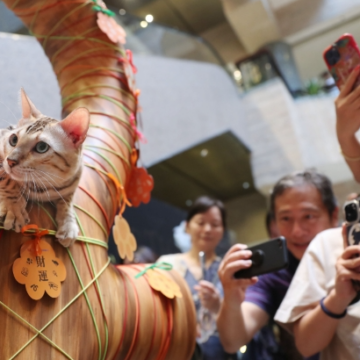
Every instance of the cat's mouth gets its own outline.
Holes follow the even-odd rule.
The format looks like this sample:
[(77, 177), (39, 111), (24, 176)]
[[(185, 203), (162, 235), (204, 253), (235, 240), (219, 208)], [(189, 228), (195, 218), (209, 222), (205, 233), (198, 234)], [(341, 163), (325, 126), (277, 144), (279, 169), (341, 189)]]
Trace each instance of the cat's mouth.
[(17, 167), (10, 167), (5, 161), (3, 164), (3, 168), (5, 171), (10, 177), (12, 179), (16, 181), (21, 181), (22, 183), (25, 179), (24, 178), (26, 177), (24, 173)]

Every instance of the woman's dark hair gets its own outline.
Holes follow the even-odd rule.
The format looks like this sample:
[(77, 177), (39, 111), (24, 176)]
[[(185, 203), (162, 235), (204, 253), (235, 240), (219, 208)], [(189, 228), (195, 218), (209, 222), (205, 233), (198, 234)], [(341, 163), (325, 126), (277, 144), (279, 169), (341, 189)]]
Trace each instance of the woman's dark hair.
[(218, 208), (220, 211), (222, 220), (223, 228), (226, 229), (226, 211), (223, 203), (219, 200), (206, 196), (201, 196), (195, 200), (189, 211), (187, 215), (186, 221), (188, 222), (196, 215), (200, 213), (204, 213), (214, 206)]
[(311, 185), (315, 187), (319, 192), (321, 196), (322, 201), (328, 212), (329, 216), (333, 216), (332, 215), (337, 206), (337, 202), (332, 188), (332, 184), (328, 177), (313, 170), (305, 170), (307, 171), (293, 173), (282, 178), (276, 183), (272, 191), (270, 198), (270, 208), (271, 216), (275, 219), (275, 201), (277, 197), (283, 194), (286, 189), (292, 188), (304, 185)]

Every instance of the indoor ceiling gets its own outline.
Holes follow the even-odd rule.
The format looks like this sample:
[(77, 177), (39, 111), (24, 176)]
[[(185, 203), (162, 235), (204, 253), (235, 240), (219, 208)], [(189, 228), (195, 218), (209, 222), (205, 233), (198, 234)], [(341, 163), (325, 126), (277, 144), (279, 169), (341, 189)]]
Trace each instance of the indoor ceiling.
[(228, 131), (220, 135), (205, 141), (172, 157), (158, 163), (148, 168), (148, 172), (154, 177), (155, 186), (152, 195), (159, 199), (181, 208), (185, 208), (190, 205), (198, 196), (205, 195), (209, 195), (220, 199), (226, 201), (243, 195), (247, 195), (256, 191), (254, 187), (250, 163), (250, 152), (232, 132)]
[(134, 15), (144, 19), (147, 14), (152, 14), (156, 22), (160, 24), (196, 35), (200, 35), (201, 33), (226, 21), (220, 0), (137, 0), (106, 0), (107, 3), (118, 8), (122, 8)]

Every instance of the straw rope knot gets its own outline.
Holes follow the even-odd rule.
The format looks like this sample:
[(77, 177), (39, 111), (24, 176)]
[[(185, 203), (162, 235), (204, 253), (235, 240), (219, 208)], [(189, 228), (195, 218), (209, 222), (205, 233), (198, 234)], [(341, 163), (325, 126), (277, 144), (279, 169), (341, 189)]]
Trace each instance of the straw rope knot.
[(169, 263), (165, 262), (156, 262), (156, 263), (149, 265), (142, 270), (142, 271), (135, 275), (135, 277), (136, 279), (146, 274), (147, 271), (151, 269), (160, 269), (168, 271), (172, 270), (173, 266)]

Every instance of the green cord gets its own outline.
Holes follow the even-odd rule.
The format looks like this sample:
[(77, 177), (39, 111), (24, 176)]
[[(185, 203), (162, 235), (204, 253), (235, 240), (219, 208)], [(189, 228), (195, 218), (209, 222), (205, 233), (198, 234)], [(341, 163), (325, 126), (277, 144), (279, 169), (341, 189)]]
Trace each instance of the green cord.
[[(44, 327), (39, 330), (36, 330), (37, 334), (35, 335), (27, 342), (26, 346), (27, 346), (38, 336), (43, 336), (45, 339), (46, 337), (42, 332), (56, 320), (62, 313), (80, 297), (83, 293), (86, 294), (85, 292), (100, 276), (106, 269), (110, 263), (110, 257), (107, 262), (104, 266), (99, 272), (94, 279), (91, 280), (89, 284), (84, 287), (82, 291), (75, 296), (68, 304), (59, 311), (59, 313), (54, 316), (48, 323), (44, 325)], [(0, 305), (1, 305), (12, 313), (26, 324), (32, 328), (34, 328), (28, 321), (24, 319), (1, 301), (0, 300)], [(25, 347), (25, 346), (23, 346), (17, 353), (12, 356), (10, 360), (12, 359), (20, 353), (20, 350), (22, 351)], [(68, 354), (68, 359), (73, 359), (69, 356)], [(66, 354), (63, 350), (64, 355)], [(77, 269), (74, 270), (77, 271)], [(58, 348), (57, 345), (56, 348)]]
[(118, 171), (114, 165), (109, 158), (99, 152), (92, 149), (91, 151), (93, 152), (105, 160), (111, 167), (114, 171), (121, 185), (123, 185), (121, 177)]
[(129, 144), (125, 139), (124, 137), (123, 137), (115, 131), (101, 126), (100, 125), (90, 124), (90, 127), (97, 128), (99, 128), (103, 130), (111, 132), (113, 134), (120, 140), (124, 143), (127, 148), (128, 148), (129, 152), (133, 151), (132, 150)]
[[(106, 321), (104, 322), (105, 332), (105, 344), (104, 355), (102, 355), (102, 350), (100, 333), (92, 306), (84, 287), (81, 277), (71, 253), (69, 249), (67, 249), (68, 254), (70, 259), (72, 263), (80, 284), (83, 290), (84, 296), (88, 306), (94, 325), (99, 345), (99, 355), (98, 360), (104, 360), (106, 356), (108, 347), (108, 329)], [(102, 241), (97, 239), (93, 239), (84, 236), (84, 230), (80, 221), (76, 213), (75, 215), (81, 232), (83, 236), (78, 236), (76, 240), (85, 241), (93, 273), (95, 277), (94, 280), (98, 289), (98, 291), (102, 308), (104, 311), (104, 306), (102, 296), (99, 285), (97, 281), (99, 274), (95, 275), (96, 273), (94, 267), (92, 258), (89, 247), (88, 243), (94, 243), (98, 245), (104, 246), (104, 244), (107, 249), (107, 244)], [(37, 334), (24, 345), (11, 359), (15, 357), (39, 335), (44, 335), (40, 333), (45, 329), (45, 327), (39, 331), (36, 330)], [(39, 207), (45, 212), (55, 226), (57, 226), (55, 219), (51, 215), (40, 203), (38, 203)], [(48, 339), (51, 343), (53, 345), (66, 356), (70, 359), (72, 359), (67, 353), (60, 349), (57, 345), (52, 343), (50, 339)], [(53, 230), (48, 230), (50, 235), (55, 235), (57, 231)], [(96, 220), (92, 215), (88, 213), (92, 218), (96, 221)], [(86, 211), (85, 210), (76, 205), (74, 206)], [(55, 319), (66, 307), (54, 318)], [(1, 305), (6, 306), (6, 305), (0, 302)], [(29, 233), (34, 232), (30, 230)], [(110, 261), (109, 259), (106, 267)], [(1, 225), (0, 228), (4, 228)], [(27, 322), (23, 318), (23, 321)], [(30, 324), (33, 329), (34, 327)], [(88, 241), (90, 239), (93, 241)], [(19, 319), (21, 317), (18, 315)], [(105, 232), (107, 237), (106, 230)]]
[[(107, 324), (106, 319), (106, 317), (104, 323), (105, 339), (105, 343), (104, 354), (102, 358), (102, 360), (104, 360), (106, 356), (108, 347), (108, 328)], [(93, 274), (96, 274), (92, 257), (88, 244), (86, 244), (87, 253), (89, 257), (90, 262)], [(101, 306), (103, 311), (104, 311), (104, 305), (101, 291), (100, 286), (97, 280), (96, 280), (95, 284), (97, 288), (100, 299)], [(76, 213), (76, 219), (78, 223), (81, 232), (83, 236), (85, 236), (85, 232), (79, 218)], [(104, 313), (103, 316), (105, 316)]]
[(159, 262), (149, 265), (146, 267), (141, 271), (135, 275), (135, 277), (136, 279), (144, 275), (148, 270), (157, 268), (160, 269), (169, 271), (172, 270), (173, 266), (169, 263), (165, 262)]
[[(90, 301), (86, 292), (84, 292), (84, 296), (88, 306), (93, 322), (95, 329), (96, 335), (98, 340), (99, 350), (98, 360), (100, 360), (102, 351), (101, 347), (101, 339), (99, 330), (93, 310)], [(77, 276), (80, 284), (84, 290), (84, 286), (79, 272), (76, 266), (75, 262), (69, 249), (67, 249), (68, 251), (69, 256), (72, 263)]]
[[(84, 229), (79, 219), (77, 214), (75, 214), (82, 236), (78, 236), (77, 240), (84, 241), (94, 277), (85, 287), (73, 257), (69, 249), (67, 249), (68, 255), (78, 278), (82, 290), (41, 329), (39, 330), (13, 311), (12, 309), (0, 301), (0, 304), (19, 319), (29, 326), (36, 334), (11, 357), (12, 360), (35, 339), (39, 336), (43, 338), (67, 358), (73, 360), (72, 357), (63, 350), (44, 334), (42, 332), (71, 305), (82, 295), (85, 297), (94, 325), (99, 345), (99, 351), (98, 360), (105, 360), (107, 354), (109, 338), (108, 337), (108, 326), (104, 312), (105, 319), (104, 324), (105, 337), (104, 354), (102, 351), (102, 344), (99, 329), (92, 306), (86, 291), (94, 282), (98, 290), (102, 311), (104, 311), (104, 303), (98, 279), (110, 263), (110, 258), (97, 275), (95, 271), (94, 263), (89, 246), (89, 244), (99, 245), (107, 249), (108, 247), (107, 243), (101, 240), (92, 238), (85, 236)], [(29, 32), (39, 39), (44, 39), (42, 46), (45, 50), (49, 40), (60, 40), (69, 41), (57, 50), (50, 60), (52, 64), (59, 54), (68, 47), (75, 41), (82, 40), (100, 44), (124, 56), (124, 50), (103, 40), (96, 38), (88, 37), (84, 36), (100, 28), (96, 27), (92, 28), (77, 36), (52, 36), (51, 34), (55, 32), (63, 22), (77, 11), (91, 3), (89, 2), (79, 5), (68, 13), (60, 20), (55, 25), (46, 35), (37, 35), (33, 33), (33, 28), (39, 14), (47, 0), (44, 0), (40, 6), (38, 7), (29, 27)], [(116, 174), (121, 184), (122, 181), (120, 175), (112, 162), (104, 155), (90, 148), (96, 148), (110, 152), (122, 159), (130, 167), (129, 161), (123, 157), (121, 153), (112, 150), (104, 147), (88, 145), (87, 149), (94, 152), (108, 162)], [(97, 71), (106, 70), (123, 73), (125, 73), (121, 68), (98, 68), (83, 72), (70, 83), (64, 86), (72, 84), (81, 76)], [(106, 100), (110, 101), (121, 108), (127, 115), (131, 115), (131, 111), (120, 102), (113, 99), (108, 96), (99, 94), (97, 96)], [(100, 227), (107, 238), (107, 232), (103, 225), (89, 212), (78, 205), (73, 206), (82, 211), (92, 218)], [(100, 126), (94, 125), (91, 127), (100, 128), (109, 131), (124, 143), (127, 148), (131, 151), (130, 145), (123, 137), (112, 130)], [(116, 15), (111, 11), (103, 8), (97, 4), (96, 0), (91, 1), (96, 4), (92, 8), (109, 16)], [(48, 211), (40, 204), (38, 204), (50, 218), (55, 227), (57, 227), (56, 221), (52, 217)], [(64, 104), (71, 99), (84, 95), (80, 93), (63, 98)], [(85, 54), (80, 54), (71, 60), (60, 69), (61, 71), (69, 64)], [(130, 123), (118, 117), (115, 118), (129, 127)], [(56, 230), (49, 230), (49, 235), (56, 235)], [(20, 1), (16, 0), (12, 7), (13, 10)], [(84, 53), (90, 53), (95, 50), (92, 49)], [(106, 174), (107, 173), (98, 168), (98, 170)], [(99, 87), (102, 85), (96, 85), (92, 87)], [(116, 88), (124, 93), (124, 90)], [(109, 88), (112, 86), (104, 85)], [(127, 96), (133, 95), (126, 93)], [(86, 88), (93, 88), (89, 86)]]
[(88, 3), (84, 3), (82, 4), (81, 4), (70, 11), (56, 23), (48, 33), (43, 43), (42, 42), (42, 46), (44, 50), (45, 51), (47, 44), (48, 41), (51, 36), (52, 33), (69, 17), (74, 13), (84, 7), (88, 5)]
[(95, 148), (105, 150), (103, 151), (107, 151), (117, 156), (122, 160), (130, 167), (130, 164), (128, 160), (120, 153), (108, 148), (100, 146), (94, 145), (85, 145), (84, 148), (91, 151), (91, 148)]
[[(93, 97), (98, 97), (109, 101), (121, 108), (127, 115), (131, 115), (131, 111), (128, 110), (123, 104), (116, 100), (108, 96), (94, 93), (76, 93), (69, 96), (63, 98), (62, 103), (62, 107), (66, 106), (66, 103), (70, 100), (76, 99), (78, 97), (90, 96)], [(126, 120), (122, 121), (128, 125), (129, 124)], [(109, 69), (111, 68), (106, 68)]]
[(98, 71), (107, 70), (123, 73), (123, 70), (122, 70), (118, 68), (100, 67), (99, 67), (84, 71), (72, 79), (73, 80), (69, 82), (60, 90), (64, 91), (67, 87), (71, 85), (81, 78), (82, 76), (93, 73), (97, 73)]
[[(101, 229), (104, 233), (105, 237), (107, 238), (109, 235), (106, 230), (104, 226), (102, 225), (100, 221), (96, 219), (93, 215), (83, 208), (77, 205), (74, 205), (74, 207), (80, 210), (86, 214), (98, 224)], [(82, 230), (80, 231), (83, 233), (85, 233)], [(78, 222), (79, 224), (79, 219)]]

